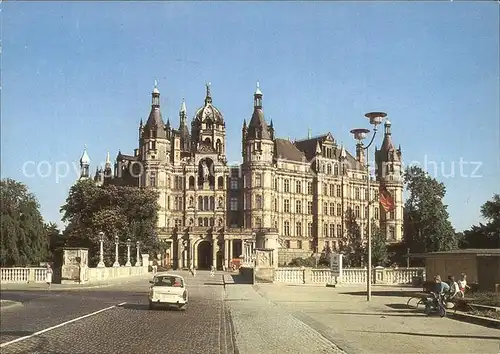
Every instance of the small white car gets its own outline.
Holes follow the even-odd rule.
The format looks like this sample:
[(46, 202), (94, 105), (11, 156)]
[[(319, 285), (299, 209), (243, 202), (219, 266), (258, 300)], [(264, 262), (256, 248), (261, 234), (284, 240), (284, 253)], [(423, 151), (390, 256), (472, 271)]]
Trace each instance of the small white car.
[(161, 306), (171, 307), (173, 306), (186, 311), (188, 303), (188, 292), (186, 288), (186, 284), (184, 279), (182, 276), (175, 274), (163, 273), (159, 273), (154, 276), (153, 281), (150, 281), (149, 304), (149, 309)]

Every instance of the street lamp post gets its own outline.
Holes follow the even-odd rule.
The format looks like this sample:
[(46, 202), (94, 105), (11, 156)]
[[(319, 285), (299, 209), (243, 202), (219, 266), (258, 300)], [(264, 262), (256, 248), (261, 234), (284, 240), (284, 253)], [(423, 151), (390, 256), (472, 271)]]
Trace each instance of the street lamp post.
[(104, 232), (99, 232), (100, 253), (99, 256), (99, 262), (97, 266), (98, 267), (105, 267), (104, 261), (103, 258), (103, 248), (104, 236)]
[(131, 265), (130, 259), (131, 253), (130, 255), (131, 241), (129, 237), (127, 240), (127, 261), (125, 266), (130, 267)]
[(115, 261), (113, 265), (113, 267), (118, 267), (120, 266), (118, 258), (118, 254), (119, 240), (118, 236), (115, 236)]
[(372, 265), (371, 259), (372, 255), (371, 232), (372, 234), (371, 225), (370, 207), (371, 203), (371, 180), (369, 162), (369, 149), (373, 142), (377, 133), (378, 125), (382, 123), (383, 119), (388, 115), (383, 112), (371, 112), (364, 115), (369, 119), (371, 125), (373, 125), (373, 135), (368, 145), (363, 146), (363, 141), (371, 130), (360, 128), (362, 129), (354, 129), (350, 131), (358, 142), (360, 148), (366, 151), (366, 157), (367, 183), (367, 223), (368, 233), (367, 242), (368, 246), (367, 265), (367, 301), (371, 301)]
[(136, 261), (135, 265), (136, 267), (140, 267), (141, 266), (140, 255), (140, 241), (137, 241), (136, 244)]

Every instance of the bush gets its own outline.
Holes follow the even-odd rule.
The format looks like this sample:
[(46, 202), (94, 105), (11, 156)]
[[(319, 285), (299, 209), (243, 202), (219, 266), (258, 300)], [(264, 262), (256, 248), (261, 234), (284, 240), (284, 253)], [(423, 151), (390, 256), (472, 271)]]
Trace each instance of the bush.
[(471, 302), (480, 305), (482, 305), (500, 307), (500, 295), (499, 293), (487, 292), (479, 292), (477, 293), (471, 294)]
[(300, 258), (294, 258), (289, 264), (289, 266), (296, 267), (315, 267), (316, 265), (316, 260), (314, 257), (302, 258), (298, 257)]

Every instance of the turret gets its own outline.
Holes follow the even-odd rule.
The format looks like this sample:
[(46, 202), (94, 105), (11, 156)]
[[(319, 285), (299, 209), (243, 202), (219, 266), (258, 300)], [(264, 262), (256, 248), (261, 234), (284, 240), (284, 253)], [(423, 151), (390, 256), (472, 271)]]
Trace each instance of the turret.
[(89, 178), (90, 159), (88, 154), (86, 145), (85, 144), (83, 153), (80, 159), (80, 179), (85, 179)]

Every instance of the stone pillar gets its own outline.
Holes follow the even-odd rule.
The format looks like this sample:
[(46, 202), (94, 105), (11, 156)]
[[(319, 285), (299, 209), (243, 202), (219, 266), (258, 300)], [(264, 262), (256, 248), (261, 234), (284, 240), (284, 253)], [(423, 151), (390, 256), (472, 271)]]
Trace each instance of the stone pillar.
[(231, 266), (232, 258), (233, 260), (234, 250), (234, 244), (232, 239), (230, 239), (228, 245), (229, 245), (228, 250), (229, 255), (228, 266), (229, 267)]
[(224, 240), (224, 259), (223, 264), (224, 262), (225, 267), (229, 269), (229, 240), (225, 239), (227, 240)]
[(145, 272), (148, 272), (149, 266), (149, 254), (142, 254), (142, 266), (145, 270)]
[(215, 238), (213, 238), (212, 243), (212, 252), (213, 250), (212, 259), (212, 264), (215, 268), (217, 265), (217, 254), (218, 246), (217, 239)]
[(176, 267), (177, 269), (181, 269), (182, 267), (182, 250), (183, 248), (182, 243), (182, 239), (178, 239), (177, 244), (177, 262)]
[(193, 266), (196, 268), (198, 268), (198, 255), (197, 248), (199, 243), (196, 243), (196, 241), (193, 245), (193, 249), (194, 257)]

